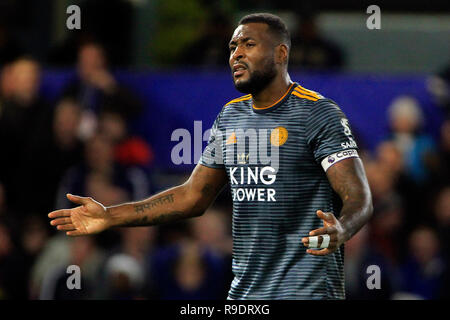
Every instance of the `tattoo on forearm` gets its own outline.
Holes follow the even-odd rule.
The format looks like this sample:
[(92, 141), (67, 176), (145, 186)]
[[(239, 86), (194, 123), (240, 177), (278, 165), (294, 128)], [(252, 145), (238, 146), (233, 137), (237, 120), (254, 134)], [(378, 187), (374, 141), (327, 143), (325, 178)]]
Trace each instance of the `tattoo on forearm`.
[(143, 217), (132, 220), (126, 220), (123, 224), (122, 226), (128, 227), (139, 226), (144, 226), (149, 225), (148, 222), (148, 216), (143, 216)]
[(161, 224), (166, 223), (173, 222), (180, 219), (185, 218), (185, 213), (178, 211), (174, 211), (169, 213), (159, 215), (153, 219), (152, 224)]
[(137, 213), (143, 213), (147, 209), (153, 208), (153, 207), (167, 203), (173, 203), (173, 198), (174, 198), (173, 194), (168, 194), (149, 201), (142, 204), (136, 205), (134, 206), (136, 214)]
[(173, 211), (173, 212), (161, 214), (151, 219), (147, 216), (144, 216), (140, 218), (125, 221), (123, 225), (121, 225), (125, 227), (142, 226), (149, 226), (167, 223), (173, 222), (183, 218), (185, 218), (185, 214), (183, 212), (177, 211)]

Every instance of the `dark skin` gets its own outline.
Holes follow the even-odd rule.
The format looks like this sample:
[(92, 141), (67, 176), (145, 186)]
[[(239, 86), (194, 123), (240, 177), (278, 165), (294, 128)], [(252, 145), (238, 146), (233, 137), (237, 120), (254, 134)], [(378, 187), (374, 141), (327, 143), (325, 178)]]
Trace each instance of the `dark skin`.
[[(327, 177), (332, 187), (344, 203), (338, 220), (333, 213), (320, 210), (316, 212), (318, 217), (323, 220), (323, 227), (311, 231), (308, 236), (319, 236), (318, 246), (322, 244), (323, 239), (320, 235), (328, 234), (330, 237), (330, 242), (327, 248), (319, 250), (307, 249), (307, 253), (314, 255), (320, 256), (329, 254), (335, 251), (345, 242), (358, 232), (371, 216), (373, 209), (370, 190), (367, 180), (362, 162), (359, 158), (349, 158), (336, 163), (327, 170)], [(309, 237), (303, 237), (302, 242), (307, 248), (309, 244)]]
[(51, 224), (59, 230), (66, 231), (66, 235), (73, 236), (95, 234), (114, 227), (149, 226), (177, 221), (178, 220), (202, 215), (210, 205), (227, 182), (226, 172), (222, 170), (209, 168), (198, 164), (187, 181), (183, 184), (160, 193), (142, 201), (123, 204), (106, 208), (100, 203), (89, 197), (81, 197), (68, 194), (68, 199), (81, 206), (71, 209), (64, 209), (51, 212), (48, 216), (52, 219)]
[(275, 67), (277, 71), (276, 76), (270, 84), (259, 93), (252, 93), (253, 102), (255, 107), (259, 108), (271, 105), (285, 94), (292, 82), (287, 72), (287, 65), (289, 49), (286, 44), (283, 43), (268, 30), (268, 25), (261, 23), (251, 23), (238, 26), (235, 31), (229, 44), (230, 52), (229, 64), (231, 69), (236, 65), (242, 64), (245, 68), (244, 73), (238, 76), (233, 75), (233, 79), (235, 83), (248, 80), (252, 71), (260, 69), (267, 59), (274, 59)]
[[(183, 184), (157, 194), (142, 201), (127, 203), (107, 208), (90, 197), (83, 197), (67, 194), (68, 200), (80, 205), (76, 208), (57, 210), (49, 213), (50, 223), (59, 230), (65, 231), (68, 236), (76, 236), (94, 234), (115, 227), (149, 226), (172, 222), (202, 215), (212, 203), (228, 181), (226, 172), (222, 169), (214, 169), (198, 164), (187, 181)], [(255, 107), (271, 106), (285, 94), (292, 82), (287, 72), (287, 65), (289, 50), (288, 46), (270, 32), (267, 25), (263, 23), (250, 23), (237, 27), (230, 42), (230, 66), (233, 72), (233, 81), (237, 83), (250, 80), (252, 72), (262, 70), (263, 66), (273, 62), (276, 74), (269, 84), (260, 92), (251, 93)], [(330, 212), (317, 211), (318, 217), (323, 220), (324, 227), (311, 231), (309, 236), (330, 234), (330, 243), (328, 248), (320, 250), (307, 249), (307, 253), (314, 255), (325, 255), (334, 252), (343, 243), (352, 237), (370, 218), (372, 211), (371, 195), (362, 163), (359, 159), (351, 158), (338, 162), (327, 170), (327, 177), (332, 187), (342, 200), (343, 204), (339, 220)], [(305, 246), (309, 245), (309, 240), (307, 236), (301, 240)], [(319, 247), (323, 237), (319, 237)]]

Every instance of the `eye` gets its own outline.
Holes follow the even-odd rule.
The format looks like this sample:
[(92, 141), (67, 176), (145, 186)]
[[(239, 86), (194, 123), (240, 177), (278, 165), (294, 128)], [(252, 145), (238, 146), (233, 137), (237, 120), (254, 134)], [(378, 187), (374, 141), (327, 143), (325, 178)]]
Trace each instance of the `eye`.
[(252, 47), (256, 45), (253, 43), (246, 43), (247, 48), (248, 47)]
[(234, 45), (233, 47), (229, 47), (230, 52), (233, 52), (234, 51), (236, 47)]

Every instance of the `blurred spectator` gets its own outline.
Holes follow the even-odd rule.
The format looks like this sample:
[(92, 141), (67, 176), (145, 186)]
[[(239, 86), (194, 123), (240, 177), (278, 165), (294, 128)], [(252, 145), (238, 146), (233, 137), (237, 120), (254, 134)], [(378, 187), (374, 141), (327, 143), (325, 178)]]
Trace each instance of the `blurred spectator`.
[(190, 221), (193, 237), (202, 245), (207, 246), (216, 253), (225, 256), (231, 256), (232, 252), (232, 240), (230, 230), (228, 230), (229, 223), (228, 219), (231, 219), (231, 212), (228, 212), (223, 208), (214, 205), (205, 212), (202, 216)]
[(157, 275), (155, 287), (160, 299), (177, 300), (218, 299), (222, 299), (226, 298), (226, 294), (225, 285), (223, 280), (224, 270), (224, 261), (212, 251), (192, 240), (187, 239), (174, 246), (166, 247), (162, 248), (156, 252), (152, 258), (154, 274)]
[(403, 243), (402, 240), (404, 212), (402, 200), (399, 194), (394, 190), (394, 177), (391, 171), (385, 169), (376, 162), (366, 163), (366, 170), (367, 176), (372, 193), (374, 210), (372, 218), (370, 222), (370, 241), (376, 254), (383, 256), (390, 264), (395, 265), (399, 263), (400, 255)]
[(388, 109), (390, 126), (392, 133), (391, 139), (400, 151), (405, 165), (406, 173), (417, 183), (424, 183), (429, 177), (429, 166), (428, 159), (429, 155), (435, 152), (435, 144), (433, 140), (429, 135), (422, 133), (422, 129), (425, 121), (421, 108), (417, 100), (410, 96), (398, 96), (391, 104)]
[(21, 167), (17, 165), (18, 159), (24, 159), (25, 155), (25, 147), (32, 136), (40, 133), (35, 131), (39, 123), (45, 123), (49, 108), (39, 95), (40, 79), (40, 67), (38, 63), (30, 58), (20, 58), (2, 70), (2, 83), (0, 95), (0, 141), (2, 141), (2, 150), (4, 154), (9, 156), (1, 157), (0, 164), (0, 178), (4, 182), (7, 193), (7, 199), (11, 210), (15, 211), (22, 208), (20, 196), (23, 185), (30, 179), (24, 172)]
[(402, 155), (400, 151), (396, 145), (391, 141), (384, 141), (377, 146), (376, 151), (376, 158), (377, 162), (383, 170), (387, 170), (394, 178), (398, 179), (404, 172), (404, 166), (405, 166)]
[(18, 163), (27, 176), (33, 177), (29, 183), (24, 185), (21, 193), (23, 202), (27, 211), (39, 213), (43, 221), (48, 225), (47, 213), (55, 208), (55, 201), (61, 178), (69, 168), (81, 162), (82, 158), (83, 145), (78, 137), (78, 131), (81, 119), (81, 108), (74, 100), (68, 99), (63, 99), (56, 106), (53, 111), (52, 120), (51, 124), (43, 123), (39, 128), (40, 134), (30, 138), (24, 159)]
[(217, 67), (224, 67), (228, 66), (229, 52), (228, 44), (232, 33), (232, 27), (230, 23), (230, 18), (219, 12), (216, 12), (209, 16), (207, 21), (199, 38), (194, 42), (185, 48), (185, 50), (181, 52), (180, 59), (181, 64), (190, 66)]
[[(380, 178), (393, 184), (389, 187), (395, 192), (395, 197), (403, 209), (403, 211), (408, 213), (408, 219), (403, 219), (402, 226), (403, 231), (410, 230), (411, 227), (416, 225), (422, 221), (424, 217), (417, 204), (417, 202), (423, 202), (423, 197), (415, 184), (407, 173), (404, 159), (397, 145), (391, 140), (386, 140), (379, 144), (376, 149), (376, 164), (380, 170), (378, 176), (385, 176)], [(385, 195), (383, 190), (379, 191), (378, 189), (378, 185), (373, 186), (375, 193), (383, 197), (389, 197), (389, 195)]]
[(152, 163), (154, 156), (152, 148), (145, 140), (138, 136), (129, 134), (126, 120), (120, 113), (114, 112), (104, 112), (100, 115), (98, 131), (110, 139), (115, 145), (114, 155), (117, 162), (124, 166), (137, 166), (146, 168)]
[(71, 168), (63, 178), (59, 190), (57, 207), (60, 208), (66, 207), (71, 205), (65, 197), (66, 193), (78, 194), (91, 196), (107, 206), (123, 202), (145, 198), (148, 194), (149, 185), (145, 173), (137, 168), (127, 168), (120, 165), (114, 160), (114, 145), (108, 138), (98, 133), (88, 141), (85, 147), (84, 158), (83, 163)]
[(125, 228), (121, 229), (121, 245), (119, 251), (130, 256), (137, 260), (141, 264), (146, 264), (149, 252), (154, 249), (153, 247), (156, 234), (156, 229), (153, 227), (140, 227), (138, 228)]
[(68, 237), (63, 233), (58, 233), (47, 240), (43, 249), (32, 266), (31, 273), (31, 278), (29, 284), (30, 298), (35, 300), (39, 298), (44, 279), (48, 273), (48, 271), (56, 266), (63, 265), (68, 266), (68, 262), (70, 259), (70, 243), (73, 239)]
[[(225, 269), (221, 279), (223, 279), (226, 288), (230, 286), (234, 276), (231, 269), (232, 263), (232, 257), (233, 241), (231, 235), (231, 209), (227, 211), (226, 207), (224, 207), (214, 204), (200, 217), (191, 220), (190, 222), (193, 238), (202, 246), (206, 247), (224, 260)], [(225, 300), (226, 296), (223, 297)]]
[(292, 47), (290, 52), (289, 61), (290, 66), (294, 68), (300, 68), (308, 70), (336, 70), (342, 68), (344, 65), (344, 59), (342, 51), (336, 44), (322, 36), (317, 25), (317, 16), (311, 13), (298, 16), (298, 24), (296, 29), (292, 36)]
[(434, 191), (435, 186), (433, 180), (433, 169), (438, 164), (436, 145), (432, 137), (423, 131), (425, 120), (419, 103), (413, 96), (399, 96), (392, 101), (388, 109), (389, 121), (391, 132), (390, 136), (387, 140), (393, 143), (400, 152), (404, 167), (403, 184), (399, 190), (405, 201), (405, 208), (408, 212), (408, 218), (406, 221), (408, 229), (420, 223), (429, 223), (430, 218), (427, 214), (427, 200)]
[(114, 250), (106, 262), (106, 276), (103, 286), (105, 291), (104, 296), (107, 299), (131, 299), (154, 298), (155, 293), (153, 290), (153, 277), (157, 276), (152, 274), (151, 265), (150, 254), (153, 249), (153, 244), (155, 237), (155, 228), (125, 228), (119, 231), (122, 234), (120, 246)]
[(4, 82), (1, 89), (7, 88), (7, 92), (2, 92), (2, 96), (6, 101), (15, 103), (17, 107), (30, 108), (39, 100), (38, 92), (40, 85), (40, 77), (41, 71), (39, 63), (30, 57), (21, 57), (12, 62), (11, 64), (6, 66)]
[(436, 233), (432, 228), (426, 227), (418, 227), (409, 235), (409, 257), (401, 269), (403, 278), (401, 291), (407, 293), (416, 295), (424, 299), (434, 299), (438, 298), (438, 293), (441, 287), (445, 268), (445, 264), (440, 253), (440, 244)]
[(21, 229), (21, 244), (25, 254), (28, 256), (30, 263), (26, 264), (29, 268), (33, 263), (35, 258), (39, 255), (41, 251), (44, 247), (47, 240), (48, 235), (46, 227), (46, 224), (43, 223), (41, 218), (34, 215), (28, 215)]
[(125, 254), (117, 254), (111, 257), (110, 257), (106, 264), (105, 269), (107, 280), (105, 283), (107, 290), (106, 298), (116, 300), (127, 300), (143, 298), (141, 290), (145, 281), (144, 270), (143, 266), (134, 258)]
[[(51, 300), (95, 299), (98, 295), (99, 288), (96, 286), (98, 279), (101, 275), (104, 261), (104, 253), (96, 245), (94, 237), (78, 237), (72, 238), (67, 248), (69, 252), (68, 260), (65, 260), (61, 257), (56, 264), (50, 266), (44, 276), (40, 293), (39, 298), (43, 300)], [(69, 265), (74, 265), (80, 267), (81, 284), (81, 288), (76, 290), (70, 290), (67, 286), (67, 279), (71, 274), (66, 272)]]
[[(344, 269), (346, 282), (346, 299), (353, 300), (382, 299), (386, 300), (390, 299), (398, 285), (396, 280), (397, 270), (383, 255), (377, 254), (373, 249), (373, 243), (369, 242), (369, 226), (365, 225), (354, 237), (345, 243), (345, 265)], [(376, 266), (380, 268), (381, 275), (380, 284), (381, 288), (376, 290), (370, 290), (367, 285), (367, 280), (370, 275), (367, 271), (369, 266)]]
[[(212, 207), (201, 217), (185, 221), (182, 228), (179, 223), (158, 227), (159, 231), (165, 233), (164, 240), (151, 256), (153, 275), (157, 276), (154, 280), (154, 287), (158, 299), (226, 299), (227, 291), (233, 277), (231, 270), (231, 260), (232, 244), (226, 222), (226, 213), (219, 207)], [(172, 233), (172, 237), (176, 236), (176, 238), (170, 238), (167, 232)], [(178, 229), (174, 229), (178, 224)]]
[(141, 109), (140, 102), (126, 89), (118, 84), (111, 72), (108, 69), (106, 56), (104, 50), (99, 44), (93, 43), (86, 43), (78, 50), (78, 60), (77, 67), (78, 77), (69, 84), (65, 89), (63, 93), (63, 97), (70, 97), (74, 99), (81, 105), (83, 109), (81, 134), (83, 139), (87, 139), (93, 135), (97, 127), (98, 117), (102, 112), (107, 111), (116, 112), (122, 115), (127, 121), (138, 114)]

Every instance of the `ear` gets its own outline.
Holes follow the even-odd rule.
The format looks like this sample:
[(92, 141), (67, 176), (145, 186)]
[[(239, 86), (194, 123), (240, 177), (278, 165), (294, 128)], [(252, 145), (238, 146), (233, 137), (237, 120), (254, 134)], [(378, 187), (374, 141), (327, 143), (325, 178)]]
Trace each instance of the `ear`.
[(276, 61), (274, 62), (281, 64), (287, 64), (288, 60), (288, 47), (284, 44), (279, 44), (276, 48), (275, 57)]

